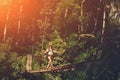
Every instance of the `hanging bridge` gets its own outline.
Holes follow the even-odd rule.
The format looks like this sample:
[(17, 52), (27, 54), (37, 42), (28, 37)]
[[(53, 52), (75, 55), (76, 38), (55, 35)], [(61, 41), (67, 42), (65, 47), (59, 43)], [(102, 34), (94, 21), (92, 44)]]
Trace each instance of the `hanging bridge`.
[(71, 64), (70, 65), (58, 66), (52, 68), (46, 69), (33, 70), (29, 71), (29, 73), (37, 73), (50, 72), (58, 72), (63, 71), (67, 71), (71, 70), (69, 71), (75, 70), (75, 65)]
[(36, 70), (32, 70), (32, 66), (31, 68), (32, 62), (32, 55), (30, 53), (28, 56), (27, 54), (27, 58), (26, 71), (29, 73), (41, 73), (50, 72), (54, 72), (67, 71), (71, 71), (75, 70), (75, 66), (77, 66), (80, 62), (75, 63), (71, 64), (64, 65), (60, 66), (56, 66), (52, 68), (40, 69)]

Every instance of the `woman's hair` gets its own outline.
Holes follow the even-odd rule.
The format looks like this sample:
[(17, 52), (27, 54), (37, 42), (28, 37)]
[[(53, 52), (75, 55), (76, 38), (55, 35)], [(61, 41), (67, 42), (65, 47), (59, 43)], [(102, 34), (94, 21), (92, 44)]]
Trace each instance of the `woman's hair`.
[(52, 45), (49, 45), (49, 49), (51, 47), (52, 49)]

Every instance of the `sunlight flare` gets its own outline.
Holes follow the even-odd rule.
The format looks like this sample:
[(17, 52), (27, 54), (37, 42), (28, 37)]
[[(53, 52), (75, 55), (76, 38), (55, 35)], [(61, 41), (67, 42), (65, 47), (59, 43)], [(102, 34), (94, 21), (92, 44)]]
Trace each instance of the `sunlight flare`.
[(0, 0), (0, 6), (4, 6), (8, 5), (9, 1), (10, 0)]

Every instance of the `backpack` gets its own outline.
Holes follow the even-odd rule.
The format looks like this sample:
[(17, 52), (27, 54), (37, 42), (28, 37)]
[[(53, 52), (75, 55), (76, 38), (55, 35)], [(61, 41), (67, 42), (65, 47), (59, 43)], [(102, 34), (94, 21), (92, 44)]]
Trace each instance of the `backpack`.
[(53, 55), (53, 53), (52, 49), (48, 49), (48, 55), (51, 56)]

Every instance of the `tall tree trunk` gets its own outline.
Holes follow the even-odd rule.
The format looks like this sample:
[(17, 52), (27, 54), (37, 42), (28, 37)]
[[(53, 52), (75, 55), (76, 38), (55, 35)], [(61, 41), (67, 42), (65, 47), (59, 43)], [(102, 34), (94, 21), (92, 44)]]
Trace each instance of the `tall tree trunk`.
[[(84, 14), (84, 10), (83, 12), (84, 6), (84, 2), (87, 0), (82, 0), (81, 5), (81, 16), (85, 15)], [(84, 31), (83, 20), (80, 25), (81, 25), (81, 29), (80, 29), (82, 33)]]
[(32, 29), (31, 36), (32, 48), (31, 49), (33, 55), (34, 52), (35, 40), (35, 29), (34, 20), (33, 18), (33, 22)]
[(65, 10), (64, 18), (66, 18), (68, 14), (68, 7), (66, 7)]
[(44, 48), (45, 36), (45, 28), (47, 24), (47, 18), (48, 20), (47, 14), (47, 10), (49, 6), (47, 4), (47, 0), (45, 0), (44, 7), (45, 11), (44, 15), (45, 14), (44, 18), (45, 16), (44, 21), (43, 29), (42, 33), (43, 31), (42, 40), (42, 46), (41, 50), (45, 49)]
[[(83, 23), (83, 21), (81, 21), (79, 25), (78, 23), (78, 33), (79, 37), (78, 35), (80, 41), (80, 33), (83, 33), (84, 29), (83, 26), (84, 28)], [(85, 14), (83, 14), (84, 10), (83, 12), (84, 7), (82, 6), (84, 6), (84, 2), (87, 0), (82, 0), (81, 4), (79, 5), (81, 6), (80, 11), (80, 15), (81, 17)]]
[(5, 41), (6, 40), (7, 32), (8, 25), (7, 24), (9, 19), (9, 15), (10, 13), (12, 0), (9, 0), (9, 4), (7, 13), (5, 26), (4, 28), (3, 37), (3, 41)]
[(18, 35), (20, 30), (21, 24), (21, 17), (23, 8), (22, 4), (22, 0), (19, 0), (19, 6), (20, 4), (19, 11), (19, 15), (18, 20), (19, 18), (18, 22), (18, 26), (17, 33)]
[(106, 10), (107, 12), (106, 7), (106, 2), (107, 1), (103, 2), (103, 21), (102, 19), (103, 23), (102, 21), (102, 26), (101, 39), (101, 43), (103, 43), (104, 36), (106, 24)]

